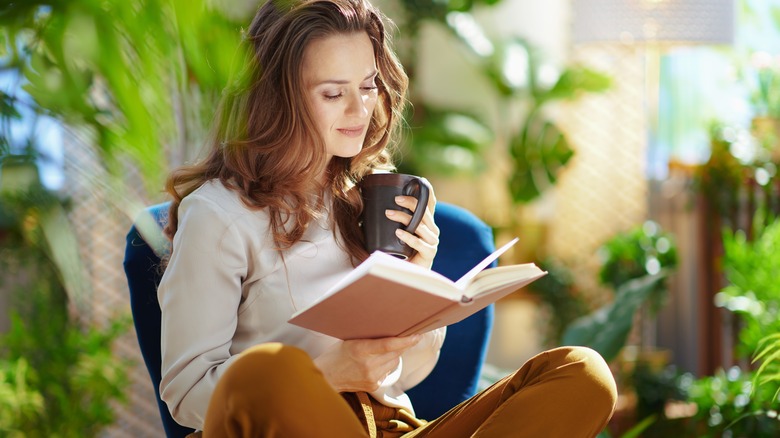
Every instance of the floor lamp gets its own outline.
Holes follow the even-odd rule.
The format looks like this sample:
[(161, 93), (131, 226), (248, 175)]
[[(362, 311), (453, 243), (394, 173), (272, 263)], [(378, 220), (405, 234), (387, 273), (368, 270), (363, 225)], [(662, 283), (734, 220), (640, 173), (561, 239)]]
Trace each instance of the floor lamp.
[[(645, 150), (645, 157), (650, 165), (659, 162), (659, 152), (656, 137), (658, 130), (659, 86), (662, 53), (673, 47), (699, 45), (728, 45), (733, 42), (735, 30), (735, 0), (572, 0), (572, 40), (574, 47), (599, 44), (628, 46), (640, 52), (644, 63), (644, 112), (647, 126)], [(646, 174), (648, 181), (648, 216), (653, 219), (657, 213), (653, 205), (659, 195), (656, 169), (651, 167)], [(642, 317), (642, 342), (643, 346), (653, 346), (656, 342), (654, 321), (647, 317)], [(693, 321), (689, 323), (702, 328), (702, 321)], [(704, 322), (704, 332), (708, 323)]]

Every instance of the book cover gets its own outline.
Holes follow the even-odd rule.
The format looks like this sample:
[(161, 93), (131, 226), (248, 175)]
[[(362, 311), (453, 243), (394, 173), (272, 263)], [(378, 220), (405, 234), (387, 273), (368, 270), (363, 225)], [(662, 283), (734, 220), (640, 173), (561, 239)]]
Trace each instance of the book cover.
[(335, 285), (316, 302), (293, 315), (288, 322), (311, 330), (342, 339), (361, 339), (411, 335), (428, 331), (458, 322), (503, 297), (519, 289), (546, 274), (533, 263), (486, 268), (518, 240), (514, 239), (488, 256), (460, 279), (454, 282), (435, 272), (380, 252), (373, 254)]

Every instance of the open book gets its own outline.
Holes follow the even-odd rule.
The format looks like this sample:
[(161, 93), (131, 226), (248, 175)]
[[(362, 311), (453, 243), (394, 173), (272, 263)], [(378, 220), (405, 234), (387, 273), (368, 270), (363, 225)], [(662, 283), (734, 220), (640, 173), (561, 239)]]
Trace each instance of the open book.
[(374, 253), (335, 285), (317, 301), (308, 307), (294, 314), (288, 322), (309, 329), (341, 339), (360, 339), (410, 335), (425, 332), (458, 322), (503, 297), (547, 274), (532, 263), (486, 268), (518, 240), (514, 239), (487, 257), (456, 282), (452, 281), (440, 274), (381, 252)]

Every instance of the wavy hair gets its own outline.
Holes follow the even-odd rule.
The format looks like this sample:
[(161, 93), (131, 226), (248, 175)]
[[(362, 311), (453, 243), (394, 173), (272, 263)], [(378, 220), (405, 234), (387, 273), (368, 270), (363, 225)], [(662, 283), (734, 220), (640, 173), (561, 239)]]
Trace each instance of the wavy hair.
[[(238, 192), (244, 203), (251, 209), (267, 209), (274, 241), (278, 249), (286, 249), (300, 240), (311, 221), (317, 218), (324, 204), (324, 195), (330, 193), (333, 202), (332, 219), (335, 223), (334, 232), (355, 263), (367, 257), (358, 223), (363, 206), (355, 185), (367, 174), (377, 169), (392, 169), (389, 148), (401, 121), (408, 79), (389, 43), (384, 24), (385, 17), (366, 0), (270, 0), (261, 6), (244, 36), (245, 54), (240, 70), (223, 93), (210, 136), (210, 153), (201, 162), (172, 171), (166, 183), (166, 190), (173, 198), (165, 234), (172, 240), (178, 228), (178, 207), (183, 198), (211, 179), (218, 179), (227, 187)], [(366, 31), (372, 44), (378, 71), (376, 80), (378, 100), (368, 127), (362, 150), (352, 158), (334, 157), (328, 162), (324, 141), (318, 133), (304, 90), (302, 64), (305, 48), (314, 40), (337, 34), (346, 34)], [(324, 173), (326, 177), (324, 184), (313, 177)]]

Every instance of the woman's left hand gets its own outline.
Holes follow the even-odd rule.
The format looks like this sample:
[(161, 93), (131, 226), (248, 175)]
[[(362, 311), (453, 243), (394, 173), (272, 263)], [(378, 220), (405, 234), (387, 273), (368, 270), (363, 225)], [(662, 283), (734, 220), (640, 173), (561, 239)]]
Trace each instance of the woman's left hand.
[[(416, 264), (430, 269), (438, 249), (440, 231), (434, 221), (434, 212), (436, 204), (436, 198), (433, 189), (431, 188), (427, 206), (425, 213), (421, 222), (413, 234), (401, 229), (397, 230), (396, 234), (401, 241), (416, 250), (416, 254), (409, 261)], [(399, 210), (387, 210), (386, 215), (389, 219), (407, 226), (412, 216)], [(414, 212), (418, 206), (418, 202), (416, 198), (409, 196), (397, 196), (395, 199), (397, 204)]]

